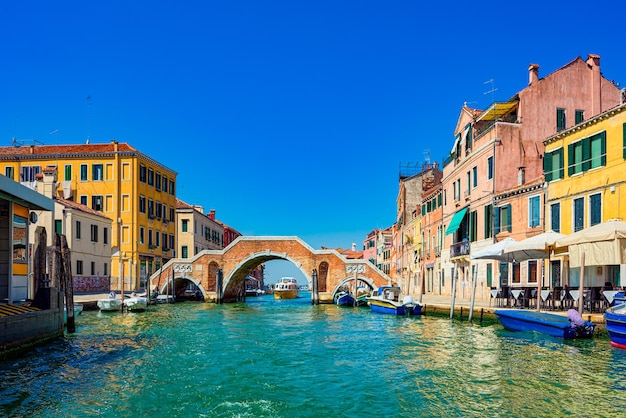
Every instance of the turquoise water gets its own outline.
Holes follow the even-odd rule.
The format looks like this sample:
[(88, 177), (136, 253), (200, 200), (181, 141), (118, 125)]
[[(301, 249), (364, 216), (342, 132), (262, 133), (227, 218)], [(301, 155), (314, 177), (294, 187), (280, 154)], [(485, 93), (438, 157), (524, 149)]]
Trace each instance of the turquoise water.
[(78, 417), (100, 415), (120, 417), (260, 417), (395, 416), (406, 417), (491, 416), (623, 416), (626, 409), (626, 350), (612, 349), (607, 338), (582, 341), (566, 341), (530, 334), (507, 332), (497, 325), (483, 327), (436, 317), (398, 317), (371, 313), (367, 308), (349, 308), (330, 305), (312, 306), (308, 299), (274, 301), (271, 296), (248, 299), (248, 303), (219, 305), (195, 303), (153, 306), (148, 312), (131, 314), (84, 312), (77, 319), (77, 332), (11, 362), (0, 362), (0, 417)]

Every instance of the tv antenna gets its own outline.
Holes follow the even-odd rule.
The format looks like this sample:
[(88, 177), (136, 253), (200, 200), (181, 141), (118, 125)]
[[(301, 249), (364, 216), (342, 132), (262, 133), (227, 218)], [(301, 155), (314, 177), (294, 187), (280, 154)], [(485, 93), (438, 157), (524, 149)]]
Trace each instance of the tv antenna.
[(489, 84), (491, 85), (491, 89), (483, 93), (485, 95), (490, 94), (491, 92), (492, 99), (492, 103), (495, 101), (494, 96), (495, 91), (499, 90), (496, 88), (494, 88), (494, 80), (493, 78), (484, 82), (483, 84)]
[(88, 105), (88, 133), (86, 141), (86, 145), (90, 143), (90, 130), (91, 110), (91, 106), (92, 104), (90, 95), (89, 94), (86, 98)]
[(430, 149), (428, 148), (423, 151), (423, 152), (425, 163), (428, 165), (430, 165)]

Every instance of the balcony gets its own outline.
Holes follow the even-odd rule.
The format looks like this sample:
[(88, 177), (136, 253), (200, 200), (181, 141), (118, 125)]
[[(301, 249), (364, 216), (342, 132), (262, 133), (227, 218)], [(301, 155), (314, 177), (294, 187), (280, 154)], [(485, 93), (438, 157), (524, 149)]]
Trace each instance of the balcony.
[(470, 243), (467, 241), (461, 241), (463, 242), (454, 243), (450, 248), (450, 256), (451, 258), (464, 256), (468, 256), (470, 253)]

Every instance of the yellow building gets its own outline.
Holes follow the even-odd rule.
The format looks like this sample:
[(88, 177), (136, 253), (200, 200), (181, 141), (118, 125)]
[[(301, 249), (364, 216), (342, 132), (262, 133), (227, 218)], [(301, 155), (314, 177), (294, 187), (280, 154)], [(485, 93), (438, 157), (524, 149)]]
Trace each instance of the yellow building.
[[(545, 147), (544, 170), (547, 185), (546, 198), (547, 228), (567, 235), (611, 219), (626, 219), (626, 129), (626, 104), (622, 104), (548, 138), (544, 142)], [(608, 266), (607, 270), (601, 268), (585, 270), (585, 285), (600, 286), (608, 280), (619, 286), (619, 274), (620, 266)], [(578, 272), (573, 268), (571, 280), (558, 283), (559, 266), (553, 264), (552, 271), (556, 276), (553, 280), (554, 285), (576, 285)]]
[(57, 196), (75, 201), (101, 212), (113, 221), (111, 237), (112, 254), (111, 267), (111, 288), (133, 290), (143, 287), (146, 279), (165, 262), (175, 255), (176, 172), (145, 155), (126, 143), (111, 142), (107, 144), (85, 144), (49, 146), (39, 145), (0, 147), (0, 173), (33, 189), (35, 182), (35, 176), (49, 166), (56, 166), (60, 174), (56, 188)]

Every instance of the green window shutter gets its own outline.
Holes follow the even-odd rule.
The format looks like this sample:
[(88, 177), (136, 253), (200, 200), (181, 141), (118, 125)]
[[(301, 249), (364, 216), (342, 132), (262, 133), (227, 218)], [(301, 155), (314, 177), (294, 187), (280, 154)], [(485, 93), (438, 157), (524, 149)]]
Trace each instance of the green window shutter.
[(574, 172), (575, 161), (574, 154), (574, 144), (569, 144), (568, 147), (568, 176), (572, 176)]
[(512, 219), (511, 204), (508, 204), (507, 207), (507, 214), (508, 220), (507, 218), (507, 223), (506, 228), (507, 226), (507, 231), (510, 232), (512, 231)]
[(558, 151), (559, 159), (559, 169), (558, 178), (560, 179), (564, 178), (564, 148), (560, 148)]
[(484, 238), (486, 239), (492, 236), (491, 232), (492, 230), (492, 205), (488, 205), (484, 206)]
[(582, 170), (583, 172), (589, 170), (591, 167), (591, 154), (592, 156), (591, 147), (591, 138), (584, 138), (582, 142)]
[(421, 211), (422, 216), (424, 216), (426, 212), (426, 205), (424, 204), (422, 204)]
[(606, 131), (604, 131), (600, 133), (601, 139), (601, 166), (606, 166)]
[(544, 173), (545, 181), (549, 182), (550, 181), (552, 180), (552, 152), (547, 152), (549, 153), (545, 153), (543, 162), (544, 164)]
[(494, 234), (498, 234), (500, 231), (500, 209), (502, 208), (497, 207), (495, 208), (494, 209)]

